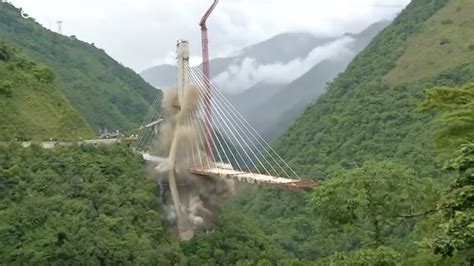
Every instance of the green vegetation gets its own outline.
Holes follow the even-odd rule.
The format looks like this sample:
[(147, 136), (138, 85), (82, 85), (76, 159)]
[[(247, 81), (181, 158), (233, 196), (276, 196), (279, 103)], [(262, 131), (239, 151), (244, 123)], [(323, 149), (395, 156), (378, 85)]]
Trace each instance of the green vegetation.
[(256, 229), (256, 225), (247, 217), (242, 214), (233, 212), (227, 212), (218, 218), (217, 227), (216, 231), (212, 234), (208, 235), (202, 234), (195, 238), (191, 242), (182, 242), (183, 251), (192, 265), (231, 265), (237, 262), (251, 265), (265, 261), (274, 263), (289, 256), (260, 231)]
[(458, 176), (442, 199), (440, 205), (440, 213), (444, 219), (439, 227), (440, 229), (435, 238), (434, 247), (435, 253), (441, 254), (445, 257), (459, 256), (465, 265), (472, 265), (474, 261), (474, 129), (474, 86), (470, 84), (461, 88), (450, 88), (444, 87), (431, 89), (428, 93), (428, 97), (422, 105), (426, 108), (433, 108), (441, 110), (442, 114), (437, 121), (441, 126), (436, 135), (436, 142), (441, 151), (448, 152), (452, 151), (454, 147), (458, 147), (462, 144), (452, 160), (448, 164), (449, 168), (458, 172)]
[(443, 257), (460, 257), (462, 262), (468, 265), (474, 264), (474, 144), (470, 143), (463, 146), (459, 152), (457, 157), (451, 162), (451, 167), (459, 172), (459, 176), (453, 183), (441, 201), (440, 207), (443, 220), (439, 227), (440, 229), (436, 236), (433, 246), (435, 253), (443, 255)]
[(422, 213), (426, 213), (434, 210), (437, 197), (431, 180), (424, 178), (417, 178), (416, 173), (392, 162), (374, 162), (368, 161), (360, 168), (338, 172), (327, 181), (312, 193), (311, 202), (317, 212), (325, 219), (329, 220), (334, 228), (340, 227), (347, 234), (351, 234), (356, 242), (363, 246), (373, 246), (377, 247), (396, 243), (399, 236), (403, 236), (400, 232), (410, 227), (410, 221), (406, 218), (411, 218)]
[[(321, 186), (311, 191), (287, 191), (276, 189), (244, 188), (236, 199), (222, 204), (215, 233), (197, 235), (192, 241), (179, 243), (160, 219), (155, 182), (146, 177), (141, 159), (123, 146), (97, 147), (84, 146), (44, 150), (35, 147), (24, 149), (14, 145), (0, 147), (0, 264), (83, 264), (302, 265), (473, 265), (474, 255), (474, 59), (467, 54), (462, 56), (471, 41), (464, 42), (449, 58), (444, 49), (431, 49), (430, 55), (410, 56), (416, 47), (439, 45), (446, 47), (460, 44), (458, 39), (444, 33), (445, 27), (457, 27), (462, 32), (471, 30), (470, 18), (463, 13), (471, 10), (472, 4), (466, 0), (413, 0), (397, 19), (374, 40), (329, 87), (327, 92), (298, 119), (290, 130), (276, 142), (275, 147), (304, 177), (321, 179)], [(55, 75), (46, 67), (28, 62), (14, 68), (5, 67), (4, 71), (15, 71), (38, 84), (50, 84)], [(12, 97), (16, 92), (15, 80), (1, 80), (0, 97)], [(0, 67), (18, 61), (10, 48), (0, 48)], [(424, 60), (435, 60), (429, 65), (422, 63), (416, 73), (402, 71), (405, 58), (415, 65)], [(450, 12), (458, 12), (458, 16), (449, 16)]]
[(433, 79), (395, 86), (390, 86), (383, 81), (383, 77), (395, 66), (394, 62), (401, 56), (410, 37), (420, 31), (425, 23), (438, 9), (442, 8), (447, 1), (418, 0), (411, 3), (404, 12), (369, 45), (329, 87), (327, 92), (297, 120), (289, 131), (278, 140), (275, 146), (296, 169), (298, 173), (313, 178), (324, 178), (332, 171), (341, 168), (351, 168), (367, 160), (380, 159), (400, 158), (416, 171), (436, 174), (437, 168), (431, 151), (423, 147), (430, 144), (430, 133), (427, 129), (432, 119), (431, 114), (421, 113), (415, 110), (424, 97), (424, 90), (436, 84), (446, 84), (450, 85), (454, 82), (461, 84), (472, 77), (473, 66), (467, 65), (439, 75)]
[(353, 252), (347, 253), (337, 253), (331, 256), (317, 261), (314, 265), (352, 265), (356, 266), (373, 265), (395, 266), (400, 264), (400, 262), (404, 259), (400, 253), (393, 249), (385, 247), (381, 247), (374, 249), (361, 249)]
[(427, 110), (436, 109), (443, 110), (443, 114), (437, 118), (437, 123), (440, 125), (437, 127), (436, 138), (436, 144), (440, 152), (447, 152), (449, 157), (451, 151), (457, 151), (457, 148), (462, 144), (474, 139), (474, 84), (470, 84), (459, 88), (443, 87), (439, 87), (429, 90), (427, 94), (427, 98), (423, 103), (421, 110)]
[(86, 119), (98, 131), (105, 128), (112, 130), (118, 129), (125, 130), (136, 128), (142, 121), (148, 111), (151, 102), (159, 92), (143, 80), (139, 75), (112, 59), (102, 50), (74, 38), (60, 35), (44, 28), (32, 19), (26, 19), (21, 16), (19, 10), (9, 4), (3, 3), (0, 9), (0, 38), (15, 47), (21, 48), (27, 54), (36, 60), (50, 67), (55, 72), (58, 85), (70, 102)]
[(74, 147), (46, 150), (36, 147), (25, 149), (13, 145), (7, 147), (1, 146), (0, 169), (0, 235), (2, 239), (0, 250), (0, 261), (9, 264), (86, 264), (90, 265), (126, 263), (137, 264), (158, 264), (165, 263), (176, 255), (166, 236), (166, 229), (160, 220), (159, 209), (153, 180), (145, 179), (141, 160), (125, 147), (117, 146), (104, 148), (86, 147)]
[(424, 78), (429, 78), (434, 76), (441, 72), (457, 66), (465, 62), (474, 60), (474, 54), (468, 45), (474, 41), (474, 2), (470, 0), (450, 0), (448, 4), (423, 24), (423, 27), (420, 33), (409, 39), (403, 54), (396, 62), (396, 66), (386, 75), (385, 80), (391, 84), (400, 84), (406, 82), (412, 82)]
[[(414, 41), (426, 35), (437, 36), (442, 27), (454, 27), (466, 39), (464, 32), (472, 32), (471, 1), (453, 0), (414, 0), (395, 21), (378, 36), (370, 44), (329, 87), (327, 92), (298, 119), (286, 134), (275, 143), (275, 147), (300, 175), (310, 178), (328, 180), (310, 194), (278, 191), (268, 189), (243, 193), (232, 205), (236, 208), (243, 208), (268, 236), (295, 257), (320, 261), (323, 265), (332, 262), (336, 265), (393, 265), (403, 263), (408, 265), (459, 264), (467, 252), (469, 239), (463, 239), (451, 249), (464, 248), (460, 253), (453, 252), (454, 257), (435, 255), (434, 248), (437, 240), (439, 219), (444, 216), (438, 203), (444, 201), (446, 187), (456, 177), (456, 173), (443, 168), (444, 163), (467, 137), (472, 139), (472, 111), (470, 103), (457, 101), (444, 104), (440, 110), (433, 100), (436, 90), (428, 90), (434, 87), (463, 87), (449, 90), (467, 98), (470, 83), (474, 81), (474, 60), (467, 52), (467, 43), (446, 34), (452, 45), (463, 46), (450, 56), (437, 49), (428, 56), (419, 51), (415, 52), (418, 57), (408, 56), (407, 59), (434, 60), (437, 67), (419, 66), (412, 79), (392, 76), (391, 72), (400, 67), (399, 59), (412, 51)], [(427, 39), (417, 44), (418, 49), (429, 48), (435, 44)], [(449, 17), (438, 15), (457, 8), (462, 15)], [(439, 134), (445, 131), (460, 133), (454, 138), (444, 138)], [(369, 209), (369, 197), (375, 201), (376, 209)], [(456, 228), (469, 224), (470, 220), (461, 220)], [(390, 168), (397, 169), (398, 175), (390, 175)], [(443, 122), (447, 120), (457, 120), (448, 126)], [(452, 24), (440, 21), (452, 18)], [(430, 27), (435, 19), (439, 22), (435, 27)], [(461, 110), (452, 108), (461, 103)], [(459, 235), (467, 235), (462, 231), (458, 231)], [(438, 111), (446, 111), (441, 116)], [(466, 200), (472, 202), (468, 195)]]
[(94, 136), (93, 131), (81, 115), (71, 105), (54, 83), (54, 73), (50, 68), (35, 62), (23, 54), (0, 42), (0, 114), (0, 141), (21, 140), (40, 140), (52, 138), (69, 139), (85, 138)]
[(80, 146), (58, 148), (54, 150), (46, 150), (35, 146), (26, 149), (12, 144), (8, 146), (0, 146), (0, 236), (2, 240), (0, 244), (0, 263), (10, 265), (42, 265), (46, 264), (75, 265), (111, 265), (120, 264), (143, 265), (171, 265), (177, 263), (199, 265), (205, 263), (227, 265), (238, 262), (254, 264), (259, 261), (275, 262), (285, 257), (284, 253), (261, 232), (256, 229), (254, 224), (241, 214), (228, 212), (217, 220), (219, 226), (213, 234), (207, 235), (203, 234), (189, 242), (178, 243), (161, 219), (156, 182), (147, 176), (144, 170), (142, 159), (131, 152), (128, 147), (117, 145), (108, 147)]

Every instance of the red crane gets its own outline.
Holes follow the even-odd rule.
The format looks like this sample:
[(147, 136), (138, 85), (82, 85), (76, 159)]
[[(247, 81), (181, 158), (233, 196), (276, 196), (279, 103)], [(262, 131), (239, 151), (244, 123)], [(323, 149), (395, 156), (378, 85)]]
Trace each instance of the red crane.
[(205, 121), (206, 143), (206, 154), (208, 159), (212, 158), (212, 147), (213, 141), (212, 137), (211, 110), (211, 94), (210, 79), (209, 60), (208, 37), (207, 27), (206, 22), (208, 18), (218, 3), (218, 0), (214, 0), (214, 1), (210, 8), (206, 12), (200, 21), (201, 32), (202, 50), (202, 63), (204, 78), (204, 83), (206, 88), (205, 107)]

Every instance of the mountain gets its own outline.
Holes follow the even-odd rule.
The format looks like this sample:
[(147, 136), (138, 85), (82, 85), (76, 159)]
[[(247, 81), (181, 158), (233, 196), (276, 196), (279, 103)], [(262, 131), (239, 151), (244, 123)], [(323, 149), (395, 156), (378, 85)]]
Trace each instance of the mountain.
[(140, 74), (144, 80), (148, 82), (156, 88), (163, 90), (175, 84), (177, 79), (176, 74), (176, 67), (171, 65), (158, 65), (160, 66), (153, 67), (142, 72)]
[[(124, 145), (102, 146), (75, 146), (46, 150), (34, 145), (25, 149), (16, 144), (0, 145), (0, 219), (0, 264), (13, 265), (61, 264), (110, 265), (120, 264), (143, 265), (466, 265), (474, 265), (473, 200), (474, 147), (473, 143), (474, 85), (474, 2), (470, 0), (412, 0), (393, 22), (373, 39), (327, 87), (326, 92), (309, 106), (283, 136), (273, 146), (303, 177), (318, 179), (320, 184), (312, 190), (299, 191), (253, 186), (238, 187), (236, 198), (220, 202), (215, 231), (196, 234), (191, 241), (178, 241), (175, 230), (165, 223), (158, 198), (164, 194), (165, 181), (158, 189), (156, 180), (143, 167), (143, 158)], [(60, 101), (61, 95), (53, 90), (54, 71), (3, 43), (0, 47), (0, 97), (11, 97), (0, 104), (28, 100), (21, 108), (32, 108), (30, 112), (44, 112), (29, 102), (38, 98), (39, 103), (53, 104), (41, 93)], [(269, 94), (277, 99), (286, 86), (256, 82), (255, 89), (245, 91), (246, 97), (236, 99), (244, 106), (246, 98)], [(331, 75), (331, 70), (314, 64), (300, 77), (289, 82), (296, 88), (309, 88), (315, 75)], [(458, 150), (447, 159), (435, 148), (441, 143), (446, 150)], [(12, 107), (7, 105), (1, 114), (8, 115)], [(445, 139), (436, 145), (440, 131)], [(56, 115), (58, 108), (54, 105), (50, 114)], [(325, 66), (333, 61), (320, 60)]]
[(326, 37), (318, 37), (308, 33), (302, 32), (289, 32), (285, 33), (279, 34), (269, 39), (251, 46), (243, 49), (240, 53), (237, 60), (233, 61), (233, 63), (241, 63), (243, 58), (254, 58), (260, 64), (270, 64), (278, 62), (281, 63), (287, 63), (297, 58), (305, 58), (315, 47), (324, 45), (334, 40), (336, 38)]
[[(423, 98), (424, 89), (438, 85), (461, 85), (472, 80), (472, 65), (474, 61), (474, 52), (469, 49), (469, 41), (464, 40), (462, 36), (471, 36), (474, 32), (470, 26), (473, 21), (472, 17), (467, 15), (473, 5), (470, 1), (457, 0), (445, 1), (418, 0), (413, 2), (405, 12), (401, 15), (369, 45), (329, 87), (326, 93), (301, 116), (276, 145), (299, 169), (302, 174), (324, 177), (330, 165), (347, 166), (375, 157), (402, 158), (421, 171), (430, 171), (426, 167), (433, 158), (428, 148), (422, 155), (418, 149), (424, 145), (428, 145), (429, 132), (421, 131), (421, 127), (428, 127), (432, 116), (415, 110)], [(334, 152), (323, 155), (318, 151), (337, 148)], [(300, 163), (303, 155), (315, 163)], [(419, 69), (416, 75), (414, 66)], [(316, 133), (308, 135), (307, 131)]]
[(22, 17), (19, 9), (7, 3), (3, 3), (0, 12), (0, 40), (4, 40), (12, 45), (21, 49), (36, 61), (48, 66), (55, 72), (57, 85), (62, 91), (69, 101), (86, 119), (95, 128), (96, 132), (105, 128), (112, 130), (119, 129), (123, 130), (135, 128), (141, 123), (150, 106), (151, 102), (159, 92), (130, 69), (123, 66), (109, 56), (101, 49), (97, 48), (92, 44), (84, 43), (73, 36), (68, 37), (49, 31), (37, 23), (31, 18), (26, 19)]
[[(287, 84), (283, 84), (279, 90), (275, 90), (265, 95), (260, 94), (262, 98), (252, 97), (247, 98), (244, 105), (240, 105), (238, 109), (249, 121), (267, 140), (272, 141), (281, 135), (309, 105), (317, 99), (320, 95), (324, 93), (327, 83), (331, 82), (340, 72), (344, 71), (346, 67), (357, 54), (367, 46), (374, 36), (385, 28), (389, 24), (388, 20), (373, 24), (359, 34), (347, 34), (343, 37), (350, 37), (351, 42), (347, 45), (348, 51), (326, 59), (318, 63), (301, 76)], [(265, 83), (261, 81), (260, 86), (256, 85), (242, 93), (243, 95), (252, 94), (249, 90), (269, 90), (261, 87)], [(229, 96), (230, 100), (235, 104), (235, 96)]]
[[(216, 58), (210, 60), (210, 69), (211, 79), (225, 71), (232, 65), (240, 65), (247, 58), (253, 58), (260, 64), (287, 63), (297, 58), (304, 58), (310, 53), (313, 48), (328, 43), (335, 38), (320, 38), (308, 33), (284, 33), (275, 36), (265, 41), (243, 49), (238, 55), (226, 58)], [(175, 66), (169, 65), (160, 65), (147, 69), (140, 73), (145, 80), (157, 88), (164, 89), (175, 84), (176, 74)]]
[[(218, 88), (222, 90), (230, 101), (243, 116), (252, 124), (254, 128), (268, 140), (273, 140), (283, 133), (303, 110), (323, 92), (327, 82), (331, 81), (338, 73), (342, 72), (349, 63), (370, 41), (375, 35), (388, 25), (388, 20), (373, 24), (359, 34), (346, 34), (340, 37), (317, 37), (308, 33), (283, 33), (244, 49), (236, 56), (228, 58), (220, 58), (211, 60), (211, 77)], [(163, 88), (175, 84), (175, 68), (169, 65), (161, 65), (147, 70), (141, 73), (142, 77), (158, 88)]]
[[(241, 93), (233, 95), (227, 95), (227, 97), (231, 102), (234, 106), (246, 119), (250, 119), (250, 115), (254, 110), (254, 108), (246, 110), (249, 106), (249, 101), (252, 101), (252, 106), (257, 106), (262, 105), (268, 101), (268, 99), (276, 95), (285, 88), (285, 85), (277, 84), (271, 84), (260, 82), (246, 90)], [(265, 113), (267, 112), (265, 109)]]
[(259, 112), (254, 109), (245, 109), (246, 116), (249, 117), (251, 123), (255, 125), (262, 125), (259, 130), (261, 134), (271, 141), (277, 139), (281, 134), (285, 132), (288, 128), (307, 107), (323, 93), (327, 83), (337, 76), (348, 63), (346, 60), (327, 60), (318, 64), (299, 78), (286, 86), (277, 93), (267, 99), (264, 103), (259, 106), (264, 112)]
[[(367, 190), (382, 183), (382, 177), (367, 171), (360, 176), (373, 177), (363, 183), (366, 187), (361, 186), (357, 175), (351, 175), (339, 183), (330, 183), (332, 179), (340, 180), (341, 173), (363, 169), (367, 162), (379, 162), (389, 160), (410, 169), (410, 175), (421, 183), (424, 177), (430, 177), (431, 196), (442, 194), (447, 190), (451, 175), (443, 169), (443, 162), (435, 152), (433, 145), (433, 135), (437, 126), (434, 122), (437, 116), (436, 112), (422, 112), (419, 107), (425, 98), (425, 91), (437, 86), (459, 87), (474, 82), (474, 40), (470, 36), (474, 36), (474, 2), (469, 0), (413, 0), (390, 25), (374, 38), (371, 42), (328, 87), (325, 93), (305, 110), (287, 131), (275, 142), (274, 147), (291, 166), (302, 176), (326, 181), (312, 192), (299, 194), (268, 189), (242, 192), (232, 208), (241, 208), (276, 242), (287, 251), (299, 257), (311, 260), (328, 256), (332, 259), (345, 258), (344, 254), (357, 254), (367, 257), (378, 245), (364, 237), (376, 235), (378, 230), (369, 230), (371, 221), (381, 222), (382, 216), (363, 215), (360, 224), (354, 223), (353, 210), (358, 208), (358, 200), (373, 206)], [(418, 245), (444, 229), (437, 226), (440, 216), (436, 215), (423, 215), (401, 221), (405, 226), (381, 229), (378, 233), (387, 237), (382, 246), (392, 248), (398, 252), (398, 263), (409, 265), (460, 265), (436, 255), (430, 247)], [(327, 189), (326, 182), (335, 185), (335, 190), (325, 196), (337, 195), (341, 201), (327, 202), (329, 211), (322, 214), (321, 208), (315, 207), (318, 191)], [(381, 189), (387, 199), (401, 191), (389, 191)], [(367, 265), (372, 263), (356, 263), (352, 260), (346, 260), (348, 264)], [(390, 257), (379, 249), (376, 253), (385, 258)], [(427, 202), (436, 206), (436, 199), (430, 198)], [(344, 194), (343, 186), (355, 194)], [(328, 222), (331, 215), (342, 218)], [(415, 205), (418, 201), (412, 200), (410, 204)]]
[(86, 138), (94, 136), (93, 130), (77, 110), (72, 107), (62, 92), (54, 83), (54, 73), (50, 68), (36, 62), (17, 50), (0, 41), (0, 114), (0, 141), (21, 140), (42, 140), (51, 138), (70, 139)]

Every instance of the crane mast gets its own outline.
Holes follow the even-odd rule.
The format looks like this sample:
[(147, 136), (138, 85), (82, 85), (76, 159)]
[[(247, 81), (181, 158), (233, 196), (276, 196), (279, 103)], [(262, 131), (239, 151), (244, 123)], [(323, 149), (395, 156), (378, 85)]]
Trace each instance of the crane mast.
[(206, 24), (207, 20), (218, 3), (218, 0), (214, 0), (213, 4), (209, 8), (201, 19), (199, 24), (201, 28), (202, 55), (202, 66), (204, 75), (203, 80), (205, 87), (206, 92), (205, 103), (205, 127), (206, 145), (205, 149), (207, 158), (210, 159), (212, 156), (212, 146), (213, 142), (212, 135), (212, 118), (211, 112), (212, 108), (211, 103), (212, 105), (211, 99), (212, 93), (210, 85), (210, 79), (209, 58), (208, 35), (207, 26)]

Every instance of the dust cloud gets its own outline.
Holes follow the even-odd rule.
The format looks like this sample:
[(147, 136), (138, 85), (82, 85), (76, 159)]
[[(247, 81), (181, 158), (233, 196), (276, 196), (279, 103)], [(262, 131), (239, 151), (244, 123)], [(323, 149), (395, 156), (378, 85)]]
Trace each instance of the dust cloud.
[[(189, 231), (202, 231), (211, 230), (214, 226), (214, 222), (218, 209), (218, 202), (235, 194), (234, 182), (230, 180), (198, 176), (191, 173), (190, 168), (195, 167), (207, 167), (212, 163), (205, 160), (206, 156), (203, 149), (204, 140), (202, 132), (198, 130), (203, 128), (197, 123), (203, 123), (199, 118), (200, 99), (198, 88), (189, 85), (179, 97), (177, 87), (165, 91), (162, 101), (162, 107), (167, 115), (166, 121), (161, 126), (156, 144), (153, 148), (153, 155), (168, 158), (174, 137), (176, 140), (176, 151), (175, 176), (182, 208), (182, 212)], [(170, 191), (168, 177), (173, 168), (171, 165), (155, 164), (150, 167), (160, 184), (160, 195), (164, 216), (170, 224), (178, 225), (177, 212)]]

